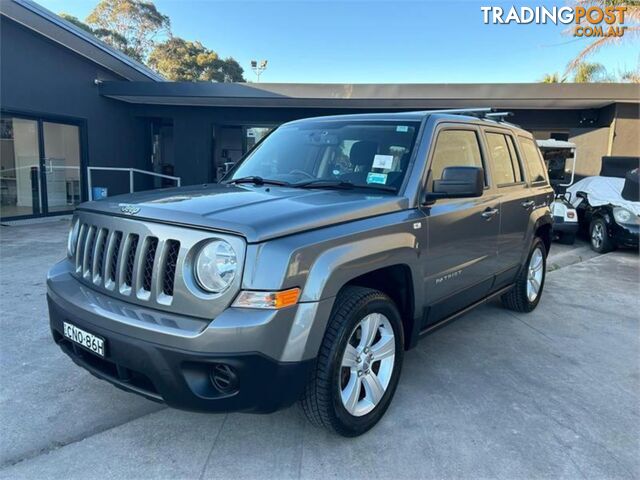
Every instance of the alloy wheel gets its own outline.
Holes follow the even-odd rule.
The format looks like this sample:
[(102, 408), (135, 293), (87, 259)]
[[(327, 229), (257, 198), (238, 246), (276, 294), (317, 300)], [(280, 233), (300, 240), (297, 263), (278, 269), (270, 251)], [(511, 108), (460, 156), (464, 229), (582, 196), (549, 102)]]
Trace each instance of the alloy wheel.
[(592, 230), (591, 238), (592, 244), (595, 249), (599, 249), (602, 247), (604, 240), (604, 229), (601, 223), (596, 223)]
[(395, 359), (396, 342), (392, 326), (389, 320), (385, 315), (378, 313), (371, 313), (363, 318), (356, 326), (349, 337), (342, 359), (340, 373), (338, 381), (342, 403), (349, 414), (359, 417), (371, 412), (381, 401), (389, 385), (392, 376)]
[(542, 282), (544, 271), (544, 258), (542, 250), (538, 247), (532, 253), (529, 263), (527, 275), (527, 297), (530, 302), (534, 302), (539, 294)]

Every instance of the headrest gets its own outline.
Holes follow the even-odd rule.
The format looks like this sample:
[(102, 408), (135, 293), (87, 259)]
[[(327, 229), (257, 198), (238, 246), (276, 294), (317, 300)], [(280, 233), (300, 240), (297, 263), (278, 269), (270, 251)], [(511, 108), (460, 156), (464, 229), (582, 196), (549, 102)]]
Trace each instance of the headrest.
[(374, 157), (377, 152), (378, 146), (376, 142), (368, 141), (358, 141), (352, 145), (350, 152), (350, 163), (354, 166), (362, 166), (370, 168), (373, 162)]

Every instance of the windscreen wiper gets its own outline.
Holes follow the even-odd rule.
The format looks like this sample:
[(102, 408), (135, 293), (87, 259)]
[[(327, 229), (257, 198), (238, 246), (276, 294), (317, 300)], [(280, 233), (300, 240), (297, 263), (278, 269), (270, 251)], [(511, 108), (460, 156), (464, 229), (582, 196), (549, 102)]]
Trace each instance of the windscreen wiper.
[(227, 183), (233, 184), (250, 183), (260, 186), (261, 185), (266, 185), (288, 186), (291, 185), (287, 182), (270, 179), (265, 179), (259, 176), (246, 176), (248, 177), (243, 177), (236, 179), (231, 180)]
[(325, 188), (348, 189), (353, 189), (357, 188), (381, 190), (395, 193), (397, 190), (393, 187), (385, 185), (369, 184), (356, 184), (347, 181), (335, 180), (317, 179), (303, 182), (290, 184), (289, 186), (296, 188)]

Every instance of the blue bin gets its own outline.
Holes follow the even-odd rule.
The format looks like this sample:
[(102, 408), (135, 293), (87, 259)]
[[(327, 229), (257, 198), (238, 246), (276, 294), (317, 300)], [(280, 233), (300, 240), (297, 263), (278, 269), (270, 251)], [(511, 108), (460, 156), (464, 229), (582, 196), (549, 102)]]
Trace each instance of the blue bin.
[(108, 190), (107, 187), (93, 187), (92, 190), (92, 196), (93, 200), (100, 200), (106, 198), (108, 194)]

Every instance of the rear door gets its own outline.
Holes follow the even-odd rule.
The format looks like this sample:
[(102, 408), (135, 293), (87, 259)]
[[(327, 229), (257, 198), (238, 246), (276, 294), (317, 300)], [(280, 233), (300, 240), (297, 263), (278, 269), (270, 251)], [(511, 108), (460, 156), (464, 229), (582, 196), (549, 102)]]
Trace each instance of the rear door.
[(492, 168), (492, 180), (500, 197), (500, 231), (498, 239), (497, 277), (496, 288), (512, 281), (517, 273), (523, 252), (530, 215), (534, 205), (531, 193), (526, 182), (525, 171), (516, 147), (516, 140), (509, 129), (487, 128), (484, 132), (486, 145)]
[(491, 287), (495, 266), (500, 217), (498, 196), (490, 184), (485, 159), (480, 140), (481, 131), (475, 125), (455, 124), (441, 125), (434, 136), (435, 140), (431, 150), (429, 167), (425, 189), (430, 192), (434, 181), (440, 179), (443, 168), (454, 166), (477, 166), (485, 169), (485, 190), (483, 196), (478, 198), (442, 199), (421, 206), (427, 218), (428, 244), (423, 267), (425, 274), (425, 298), (430, 308), (423, 327), (435, 322), (460, 310), (486, 295)]

